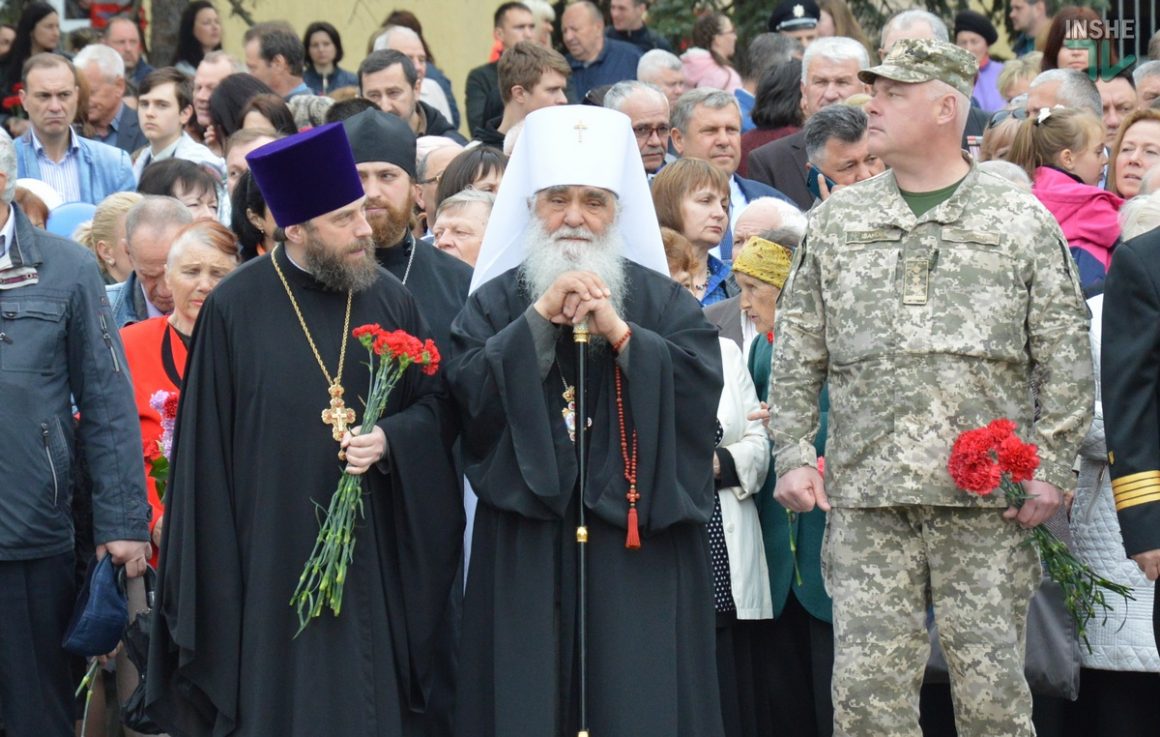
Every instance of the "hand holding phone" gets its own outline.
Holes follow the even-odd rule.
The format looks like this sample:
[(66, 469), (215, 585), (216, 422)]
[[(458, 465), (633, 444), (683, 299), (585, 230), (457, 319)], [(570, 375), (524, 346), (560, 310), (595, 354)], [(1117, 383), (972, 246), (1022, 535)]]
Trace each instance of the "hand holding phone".
[[(807, 187), (809, 191), (816, 199), (825, 200), (838, 184), (824, 174), (815, 166), (811, 163), (807, 163)], [(825, 191), (823, 197), (823, 191), (818, 181), (823, 178), (825, 182)]]

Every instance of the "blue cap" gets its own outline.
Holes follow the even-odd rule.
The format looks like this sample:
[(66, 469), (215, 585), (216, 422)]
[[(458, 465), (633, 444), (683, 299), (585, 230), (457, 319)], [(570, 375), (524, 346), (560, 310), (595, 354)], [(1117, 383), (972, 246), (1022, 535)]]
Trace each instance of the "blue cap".
[(342, 124), (335, 122), (263, 145), (246, 156), (251, 172), (276, 223), (282, 228), (302, 223), (345, 206), (365, 195), (348, 139)]

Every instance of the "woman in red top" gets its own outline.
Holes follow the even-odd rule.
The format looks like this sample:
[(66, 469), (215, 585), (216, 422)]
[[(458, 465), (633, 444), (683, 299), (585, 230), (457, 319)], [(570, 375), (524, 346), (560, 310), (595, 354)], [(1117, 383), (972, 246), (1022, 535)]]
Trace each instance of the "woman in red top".
[(148, 474), (152, 459), (157, 457), (162, 433), (161, 417), (150, 401), (157, 391), (180, 392), (185, 369), (188, 342), (201, 307), (209, 293), (238, 263), (235, 239), (230, 231), (215, 221), (197, 221), (180, 231), (171, 248), (166, 265), (165, 280), (173, 295), (175, 308), (169, 316), (153, 318), (122, 328), (121, 333), (129, 370), (132, 377), (144, 444), (144, 461), (149, 501), (152, 508), (151, 535), (155, 550), (152, 562), (155, 566), (161, 538), (163, 507), (154, 481)]

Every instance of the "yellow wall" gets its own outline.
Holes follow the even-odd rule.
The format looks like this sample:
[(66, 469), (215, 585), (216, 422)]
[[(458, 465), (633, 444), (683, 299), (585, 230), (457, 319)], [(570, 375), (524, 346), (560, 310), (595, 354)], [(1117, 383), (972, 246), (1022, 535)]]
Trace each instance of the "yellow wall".
[[(367, 42), (371, 34), (393, 9), (405, 9), (415, 13), (422, 23), (424, 35), (440, 69), (451, 79), (461, 115), (465, 119), (464, 87), (468, 71), (486, 61), (492, 44), (492, 16), (500, 1), (486, 2), (482, 0), (395, 0), (389, 3), (371, 3), (364, 0), (255, 0), (242, 0), (256, 21), (287, 20), (301, 33), (313, 21), (324, 20), (334, 24), (343, 39), (345, 57), (340, 66), (353, 72), (364, 57)], [(216, 0), (224, 25), (224, 49), (242, 59), (242, 38), (247, 26), (240, 18), (230, 16), (228, 2)]]

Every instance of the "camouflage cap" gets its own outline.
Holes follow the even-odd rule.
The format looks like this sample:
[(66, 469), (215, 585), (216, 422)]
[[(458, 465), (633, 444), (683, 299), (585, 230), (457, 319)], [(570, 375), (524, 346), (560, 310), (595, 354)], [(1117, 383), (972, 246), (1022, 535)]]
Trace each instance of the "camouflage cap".
[(978, 62), (971, 53), (947, 42), (930, 39), (901, 39), (894, 45), (881, 65), (858, 72), (859, 79), (870, 85), (879, 77), (905, 83), (921, 83), (938, 79), (970, 98), (973, 93), (975, 77), (978, 71)]

